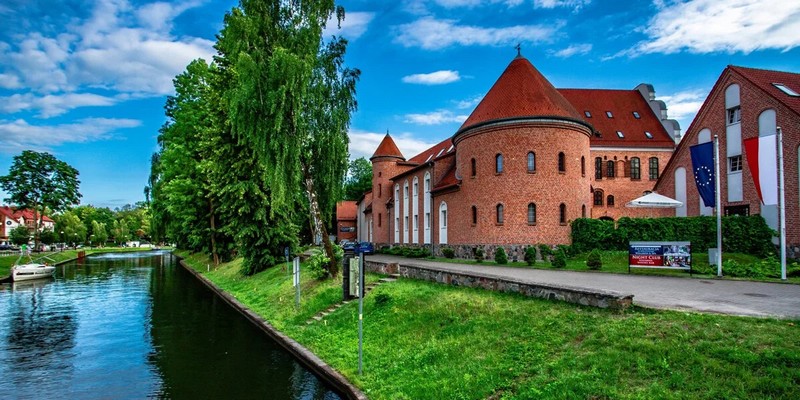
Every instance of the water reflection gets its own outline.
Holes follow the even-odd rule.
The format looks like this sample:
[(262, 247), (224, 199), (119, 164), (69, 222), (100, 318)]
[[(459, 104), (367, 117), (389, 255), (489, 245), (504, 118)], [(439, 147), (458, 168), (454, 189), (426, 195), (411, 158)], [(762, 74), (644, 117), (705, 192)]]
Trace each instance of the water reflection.
[(14, 398), (258, 398), (281, 399), (339, 399), (336, 395), (264, 334), (179, 267), (168, 252), (150, 252), (134, 254), (112, 254), (88, 258), (59, 269), (54, 280), (0, 286), (0, 397), (8, 395)]

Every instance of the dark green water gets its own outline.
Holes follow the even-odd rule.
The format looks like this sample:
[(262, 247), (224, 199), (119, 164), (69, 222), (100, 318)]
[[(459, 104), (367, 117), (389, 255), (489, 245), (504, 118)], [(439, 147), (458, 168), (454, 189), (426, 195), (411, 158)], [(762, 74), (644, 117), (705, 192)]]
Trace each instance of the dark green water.
[(179, 266), (169, 253), (150, 252), (134, 254), (110, 254), (91, 257), (58, 268), (55, 279), (0, 285), (0, 398), (25, 399), (132, 399), (155, 398), (216, 399), (340, 399), (338, 395), (296, 361), (278, 345)]

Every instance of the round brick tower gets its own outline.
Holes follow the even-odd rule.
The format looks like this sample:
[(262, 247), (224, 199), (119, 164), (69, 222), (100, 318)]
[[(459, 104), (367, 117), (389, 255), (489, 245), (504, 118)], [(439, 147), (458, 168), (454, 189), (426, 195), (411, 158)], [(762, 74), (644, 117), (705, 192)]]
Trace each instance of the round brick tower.
[(458, 201), (453, 202), (453, 215), (461, 215), (460, 223), (450, 231), (450, 244), (518, 245), (570, 243), (570, 220), (584, 216), (591, 205), (590, 172), (590, 139), (592, 129), (574, 108), (526, 58), (517, 55), (452, 139), (456, 147), (456, 166), (461, 185)]
[(373, 242), (380, 245), (390, 243), (395, 222), (389, 208), (387, 208), (387, 202), (393, 198), (393, 188), (391, 178), (403, 171), (398, 166), (398, 162), (405, 162), (405, 158), (389, 134), (387, 133), (371, 158), (373, 177), (371, 213), (371, 220), (373, 232)]

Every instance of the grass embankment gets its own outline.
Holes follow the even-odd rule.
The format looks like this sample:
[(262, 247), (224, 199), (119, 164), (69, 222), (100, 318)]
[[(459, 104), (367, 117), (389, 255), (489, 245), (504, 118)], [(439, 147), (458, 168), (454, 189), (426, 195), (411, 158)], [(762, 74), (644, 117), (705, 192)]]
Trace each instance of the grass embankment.
[(238, 274), (239, 260), (207, 272), (208, 259), (190, 255), (188, 263), (276, 327), (320, 356), (374, 399), (420, 399), (643, 398), (800, 398), (800, 346), (798, 322), (650, 310), (635, 308), (622, 313), (469, 288), (461, 288), (405, 279), (379, 286), (365, 298), (364, 337), (364, 375), (357, 375), (357, 302), (350, 303), (319, 322), (307, 326), (306, 319), (342, 299), (339, 282), (302, 280), (302, 309), (294, 310), (294, 293), (287, 272), (278, 266), (248, 278)]
[[(68, 250), (56, 252), (33, 253), (31, 258), (36, 260), (43, 256), (48, 258), (41, 261), (46, 261), (50, 264), (56, 264), (68, 260), (77, 258), (78, 251), (85, 251), (87, 255), (99, 253), (116, 252), (147, 251), (151, 248), (140, 248), (106, 247), (104, 248), (85, 249), (75, 250)], [(19, 257), (17, 252), (12, 255), (0, 256), (0, 278), (9, 276), (11, 268)], [(28, 257), (24, 257), (22, 261), (23, 263), (28, 261)]]

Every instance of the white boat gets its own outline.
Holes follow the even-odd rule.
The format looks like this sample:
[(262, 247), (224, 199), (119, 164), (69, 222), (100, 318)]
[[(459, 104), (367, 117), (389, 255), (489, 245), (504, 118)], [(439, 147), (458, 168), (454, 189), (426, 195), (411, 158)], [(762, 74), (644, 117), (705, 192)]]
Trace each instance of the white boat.
[(27, 264), (16, 265), (12, 267), (12, 281), (16, 282), (37, 279), (48, 278), (53, 276), (56, 268), (57, 267), (49, 265), (32, 262)]

